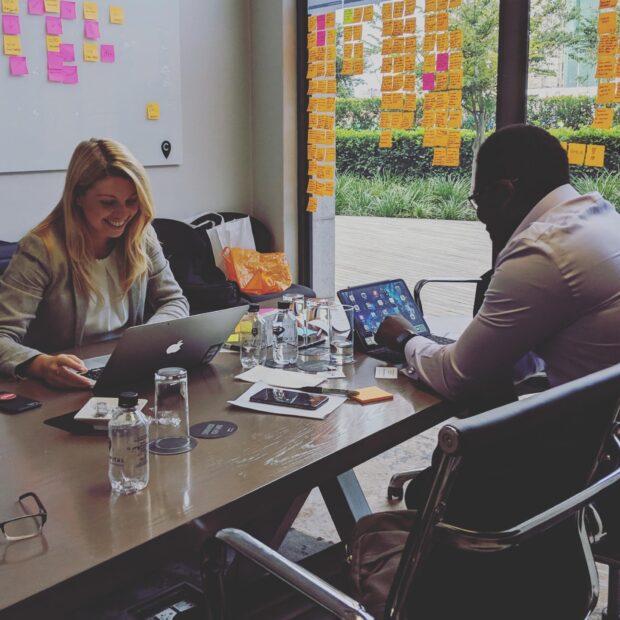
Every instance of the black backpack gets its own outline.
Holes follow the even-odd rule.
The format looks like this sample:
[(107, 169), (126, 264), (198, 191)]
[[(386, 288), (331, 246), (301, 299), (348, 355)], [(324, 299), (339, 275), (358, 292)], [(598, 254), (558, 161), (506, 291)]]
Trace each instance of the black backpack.
[(177, 220), (158, 218), (153, 221), (153, 225), (175, 278), (181, 287), (190, 305), (190, 313), (195, 314), (243, 305), (238, 284), (227, 279), (223, 273), (215, 264), (212, 252), (206, 245), (200, 234), (189, 225)]

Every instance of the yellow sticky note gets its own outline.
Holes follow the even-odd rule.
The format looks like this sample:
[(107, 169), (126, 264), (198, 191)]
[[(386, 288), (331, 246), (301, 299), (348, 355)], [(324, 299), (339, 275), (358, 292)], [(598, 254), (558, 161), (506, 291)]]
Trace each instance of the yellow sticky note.
[(615, 56), (610, 54), (605, 55), (599, 55), (597, 59), (597, 64), (595, 77), (600, 79), (603, 78), (615, 78)]
[(47, 13), (59, 13), (60, 11), (60, 0), (44, 0), (44, 5), (46, 14)]
[[(435, 123), (435, 112), (430, 111), (426, 110), (423, 114), (420, 124), (425, 129), (434, 127)], [(423, 143), (423, 146), (427, 146), (427, 144)]]
[(397, 74), (393, 76), (392, 88), (396, 91), (402, 90), (402, 89), (404, 85), (404, 78), (402, 74)]
[(560, 141), (560, 143), (563, 149), (566, 151), (568, 150), (568, 143), (564, 141)]
[(317, 162), (315, 161), (309, 161), (308, 164), (308, 176), (316, 176), (317, 172)]
[(423, 39), (423, 52), (433, 52), (435, 48), (436, 42), (436, 34), (426, 34)]
[(463, 89), (463, 70), (461, 69), (459, 70), (453, 70), (449, 71), (449, 85), (451, 89)]
[(153, 102), (148, 102), (146, 108), (146, 114), (148, 120), (160, 120), (160, 107), (159, 103)]
[[(358, 75), (362, 75), (364, 72), (364, 63), (363, 58), (355, 58), (353, 61), (353, 74)], [(336, 93), (336, 89), (332, 92)]]
[(437, 10), (437, 0), (426, 0), (425, 3), (424, 12), (427, 13), (432, 12), (436, 12)]
[(85, 43), (83, 46), (83, 58), (85, 62), (99, 62), (99, 45), (90, 43)]
[(614, 33), (601, 34), (599, 38), (598, 51), (598, 55), (605, 54), (615, 54), (618, 43), (618, 36)]
[(438, 52), (444, 52), (448, 51), (449, 47), (449, 36), (447, 32), (437, 34), (436, 39), (436, 46)]
[(98, 20), (98, 6), (97, 2), (84, 2), (83, 7), (83, 15), (84, 19), (93, 20)]
[(453, 129), (457, 129), (461, 128), (462, 124), (462, 110), (454, 110), (449, 112), (448, 122), (447, 127)]
[(452, 9), (459, 8), (461, 5), (462, 4), (462, 0), (449, 0), (449, 8)]
[(453, 148), (460, 149), (461, 143), (461, 132), (458, 130), (448, 130), (447, 135), (447, 148)]
[(362, 21), (363, 13), (363, 8), (361, 7), (355, 7), (353, 10), (353, 22), (357, 23)]
[(615, 8), (617, 5), (617, 0), (600, 0), (599, 7), (601, 9), (611, 8)]
[(428, 128), (429, 129), (425, 129), (423, 137), (423, 142), (422, 147), (432, 147), (436, 145), (437, 131), (436, 129), (432, 129)]
[(437, 13), (436, 28), (437, 31), (448, 31), (448, 12)]
[(457, 49), (462, 49), (463, 45), (463, 34), (462, 30), (454, 30), (449, 32), (449, 42), (450, 48), (454, 50)]
[(316, 212), (318, 207), (318, 201), (316, 197), (309, 197), (307, 205), (306, 211), (312, 213)]
[(399, 20), (394, 20), (393, 23), (392, 32), (393, 36), (402, 36), (404, 33), (404, 21), (401, 19), (397, 19)]
[(404, 27), (404, 32), (407, 34), (415, 34), (416, 30), (416, 18), (414, 17), (410, 17), (405, 20)]
[(434, 148), (432, 162), (432, 166), (446, 166), (446, 158), (447, 154), (446, 152), (446, 148)]
[(406, 110), (411, 110), (415, 111), (416, 109), (416, 103), (417, 99), (415, 94), (406, 94), (404, 98), (403, 108)]
[(336, 151), (335, 147), (328, 147), (324, 149), (325, 157), (325, 161), (330, 162), (335, 162), (336, 158)]
[(335, 14), (334, 12), (330, 12), (325, 15), (325, 24), (327, 29), (335, 28)]
[(316, 194), (317, 184), (317, 183), (314, 179), (310, 179), (308, 182), (306, 193), (311, 194)]
[(436, 59), (436, 54), (425, 54), (423, 58), (423, 73), (432, 73), (435, 71)]
[(617, 27), (617, 15), (615, 11), (608, 12), (603, 12), (599, 13), (598, 28), (599, 34), (608, 33), (616, 33)]
[(390, 3), (384, 3), (381, 7), (382, 14), (382, 18), (384, 22), (387, 20), (391, 20), (393, 15), (392, 10), (392, 6), (394, 6)]
[(449, 90), (448, 93), (448, 106), (446, 107), (453, 109), (457, 109), (461, 108), (462, 102), (462, 90)]
[(447, 126), (448, 113), (444, 110), (435, 112), (435, 126), (439, 128), (446, 128)]
[(46, 35), (46, 50), (48, 51), (59, 52), (60, 48), (61, 41), (61, 37), (57, 35)]
[(383, 22), (382, 29), (382, 33), (384, 37), (388, 37), (393, 35), (393, 20), (389, 19), (391, 20), (386, 20)]
[(460, 51), (454, 51), (449, 56), (449, 70), (452, 71), (458, 70), (462, 70), (463, 66), (463, 53)]
[(616, 89), (614, 101), (616, 103), (620, 103), (620, 82), (617, 82), (616, 85)]
[(5, 55), (14, 56), (22, 56), (22, 51), (21, 38), (17, 35), (3, 35), (3, 47)]
[(353, 64), (353, 59), (351, 58), (344, 58), (342, 63), (342, 67), (341, 74), (344, 75), (353, 75), (354, 71)]
[(393, 72), (396, 73), (402, 73), (404, 70), (404, 57), (402, 56), (398, 56), (393, 59)]
[(404, 39), (404, 51), (408, 54), (415, 54), (417, 45), (417, 38), (413, 36), (409, 36)]
[(587, 147), (585, 157), (585, 166), (604, 167), (605, 145), (600, 145), (588, 144)]
[(415, 11), (416, 4), (416, 0), (405, 0), (404, 10), (404, 14), (408, 16), (409, 15), (413, 15)]
[(2, 0), (2, 13), (10, 13), (15, 14), (19, 13), (19, 7), (18, 0)]
[(414, 112), (403, 112), (401, 116), (401, 120), (400, 127), (403, 129), (412, 129), (414, 122)]
[(392, 42), (392, 53), (396, 54), (400, 54), (404, 53), (405, 49), (405, 43), (403, 38), (401, 37), (395, 37)]
[(578, 165), (583, 165), (585, 157), (586, 148), (586, 144), (572, 143), (568, 143), (568, 158), (569, 164)]
[(395, 18), (399, 18), (403, 16), (404, 10), (404, 0), (398, 0), (394, 2), (393, 9), (393, 17)]
[(594, 119), (592, 125), (593, 128), (602, 129), (610, 129), (613, 121), (614, 112), (613, 108), (599, 107), (595, 108), (594, 115)]
[(362, 24), (358, 24), (353, 26), (353, 39), (357, 41), (358, 41), (362, 40), (363, 30)]
[(335, 46), (336, 44), (336, 29), (326, 30), (326, 45), (331, 46)]
[(117, 6), (109, 6), (109, 17), (110, 23), (115, 24), (124, 24), (124, 11), (123, 7)]
[(392, 72), (393, 62), (393, 58), (389, 56), (384, 56), (386, 57), (382, 57), (381, 72), (384, 73), (390, 73)]
[(425, 15), (425, 22), (424, 29), (425, 33), (429, 33), (437, 31), (437, 15), (435, 14)]
[(435, 85), (434, 83), (435, 90), (443, 91), (448, 89), (448, 79), (449, 75), (448, 72), (439, 72), (435, 74)]
[(447, 11), (448, 7), (448, 0), (437, 0), (437, 11)]
[(596, 99), (596, 104), (608, 104), (614, 102), (615, 94), (615, 86), (613, 82), (602, 82), (598, 84)]
[(415, 92), (415, 76), (416, 75), (412, 74), (410, 75), (406, 75), (404, 78), (403, 90), (409, 93)]
[(414, 72), (416, 69), (416, 58), (415, 54), (409, 54), (405, 56), (405, 71), (408, 72)]
[(448, 147), (446, 150), (446, 154), (444, 164), (445, 166), (456, 167), (460, 166), (460, 148), (452, 148)]
[(317, 16), (315, 15), (312, 15), (308, 16), (308, 32), (312, 32), (316, 31), (317, 27)]
[(393, 138), (392, 131), (381, 131), (380, 135), (379, 148), (391, 148), (393, 144)]
[(367, 5), (363, 7), (363, 14), (362, 21), (367, 22), (368, 22), (372, 21), (373, 17), (373, 5)]

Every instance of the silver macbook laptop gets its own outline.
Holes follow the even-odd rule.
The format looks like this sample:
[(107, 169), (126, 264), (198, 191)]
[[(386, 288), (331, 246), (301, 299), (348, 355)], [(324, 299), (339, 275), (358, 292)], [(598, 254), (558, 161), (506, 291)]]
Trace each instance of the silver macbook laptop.
[(169, 321), (132, 327), (127, 329), (119, 340), (112, 354), (83, 360), (89, 371), (84, 374), (96, 381), (92, 391), (97, 395), (115, 395), (122, 386), (151, 377), (156, 370), (163, 367), (177, 366), (189, 369), (197, 365), (209, 363), (218, 352), (249, 307), (245, 305)]

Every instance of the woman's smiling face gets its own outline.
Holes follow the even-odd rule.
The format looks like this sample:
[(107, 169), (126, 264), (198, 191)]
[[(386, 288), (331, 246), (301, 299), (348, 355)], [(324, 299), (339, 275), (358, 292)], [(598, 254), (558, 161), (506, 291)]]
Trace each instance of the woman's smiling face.
[(126, 178), (111, 176), (94, 183), (77, 202), (83, 212), (96, 254), (100, 254), (101, 250), (110, 249), (110, 241), (121, 237), (130, 221), (136, 214), (140, 208), (138, 196), (134, 183)]

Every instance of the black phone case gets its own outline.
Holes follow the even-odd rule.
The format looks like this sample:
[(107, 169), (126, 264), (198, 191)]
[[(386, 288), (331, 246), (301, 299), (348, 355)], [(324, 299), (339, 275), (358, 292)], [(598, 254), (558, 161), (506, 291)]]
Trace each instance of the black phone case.
[(40, 407), (42, 403), (39, 401), (16, 395), (16, 397), (10, 400), (0, 400), (0, 411), (9, 414), (16, 414), (36, 408)]
[[(315, 406), (297, 404), (293, 403), (286, 403), (275, 400), (267, 399), (256, 399), (256, 397), (267, 389), (259, 391), (254, 395), (250, 397), (250, 401), (264, 404), (287, 407), (300, 409), (307, 410), (315, 410), (317, 409), (326, 402), (327, 398), (326, 398), (320, 402)], [(311, 396), (317, 396), (315, 395), (308, 395)]]

